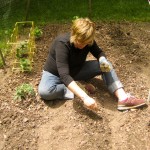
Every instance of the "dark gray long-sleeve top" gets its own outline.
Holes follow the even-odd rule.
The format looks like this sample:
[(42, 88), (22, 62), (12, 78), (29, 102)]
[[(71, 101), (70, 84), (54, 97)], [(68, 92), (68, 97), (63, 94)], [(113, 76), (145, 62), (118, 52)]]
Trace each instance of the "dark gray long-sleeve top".
[(44, 70), (49, 72), (59, 77), (60, 77), (61, 81), (67, 86), (74, 80), (73, 77), (74, 76), (78, 73), (85, 61), (88, 53), (90, 52), (96, 59), (99, 59), (100, 56), (105, 56), (101, 48), (98, 47), (95, 41), (94, 42), (92, 46), (88, 46), (88, 45), (82, 49), (79, 49), (75, 47), (73, 43), (70, 43), (70, 33), (67, 33), (57, 37), (53, 42), (49, 50), (49, 53), (46, 61), (44, 66)]

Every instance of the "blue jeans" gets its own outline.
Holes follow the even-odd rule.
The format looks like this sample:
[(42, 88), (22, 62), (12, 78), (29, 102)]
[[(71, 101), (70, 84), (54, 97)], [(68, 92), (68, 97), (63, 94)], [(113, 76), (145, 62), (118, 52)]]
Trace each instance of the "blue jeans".
[[(85, 81), (90, 79), (93, 78), (98, 75), (102, 75), (103, 80), (107, 87), (110, 92), (113, 93), (118, 89), (123, 87), (122, 83), (121, 83), (116, 74), (114, 69), (113, 69), (109, 72), (101, 72), (100, 66), (98, 61), (96, 60), (92, 60), (90, 61), (86, 61), (85, 63), (78, 74), (73, 77), (75, 81), (79, 81), (83, 80)], [(40, 97), (46, 100), (63, 99), (64, 99), (64, 96), (67, 90), (67, 87), (61, 82), (60, 78), (46, 71), (43, 71), (42, 77), (39, 85), (38, 90)]]

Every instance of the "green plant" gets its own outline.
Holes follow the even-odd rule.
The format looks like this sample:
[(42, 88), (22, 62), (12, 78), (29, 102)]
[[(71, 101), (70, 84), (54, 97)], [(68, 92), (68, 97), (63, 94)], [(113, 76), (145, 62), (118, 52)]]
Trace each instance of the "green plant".
[(73, 20), (81, 18), (79, 16), (75, 16), (74, 15)]
[(35, 96), (35, 92), (31, 84), (30, 84), (25, 83), (21, 85), (16, 88), (16, 91), (14, 96), (14, 100), (21, 100), (33, 97)]
[(10, 29), (6, 29), (8, 30), (4, 30), (3, 38), (4, 36), (6, 41), (7, 43), (8, 41), (8, 40), (12, 32), (12, 30)]
[(23, 71), (31, 71), (31, 61), (30, 60), (26, 58), (22, 58), (21, 60), (20, 58), (20, 67), (21, 67)]
[(38, 39), (42, 37), (43, 33), (41, 29), (37, 27), (35, 27), (34, 31), (34, 35), (36, 39)]
[(7, 44), (7, 39), (9, 35), (9, 33), (7, 33), (11, 30), (3, 30), (5, 31), (0, 30), (0, 48), (1, 52), (0, 59), (0, 68), (4, 67), (4, 64), (3, 59), (1, 55), (3, 55), (4, 58), (4, 60), (9, 53), (10, 51), (10, 45)]
[(73, 23), (74, 21), (75, 20), (81, 18), (78, 16), (74, 16), (72, 20)]
[(16, 57), (19, 58), (23, 58), (28, 56), (28, 43), (26, 39), (25, 41), (21, 41), (17, 47), (16, 52)]

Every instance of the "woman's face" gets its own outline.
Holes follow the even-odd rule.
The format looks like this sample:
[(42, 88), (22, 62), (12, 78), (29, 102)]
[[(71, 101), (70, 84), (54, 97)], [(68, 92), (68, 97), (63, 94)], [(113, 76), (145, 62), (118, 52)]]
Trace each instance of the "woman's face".
[(82, 49), (88, 44), (84, 43), (76, 42), (74, 44), (76, 48), (81, 49)]
[(83, 42), (75, 41), (74, 44), (76, 48), (81, 49), (82, 49), (87, 45), (91, 44), (91, 40), (90, 40)]

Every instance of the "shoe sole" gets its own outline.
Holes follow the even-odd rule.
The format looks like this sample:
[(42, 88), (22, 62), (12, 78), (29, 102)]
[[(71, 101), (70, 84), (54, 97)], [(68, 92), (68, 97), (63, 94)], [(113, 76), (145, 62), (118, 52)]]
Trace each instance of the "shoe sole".
[(125, 106), (127, 107), (123, 106), (118, 106), (118, 108), (116, 109), (121, 110), (127, 110), (136, 108), (146, 105), (146, 103), (142, 103), (142, 104), (134, 106)]

